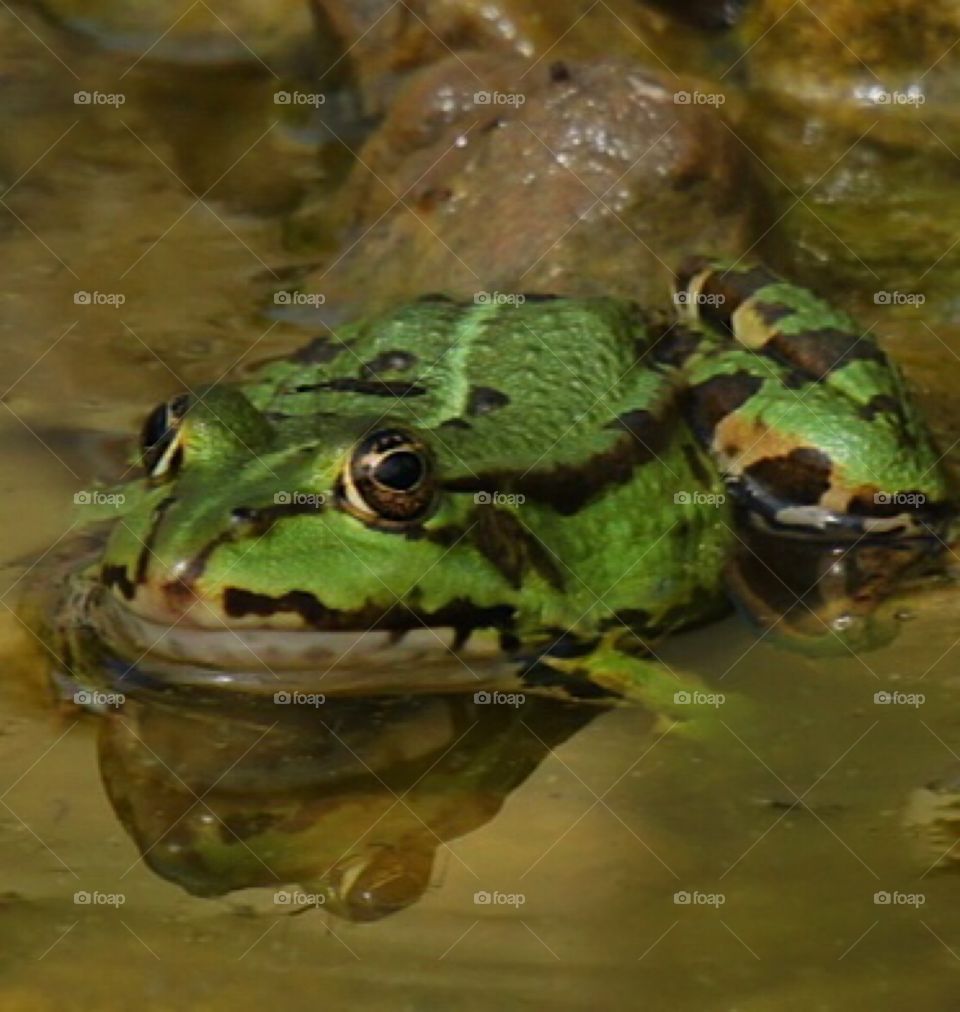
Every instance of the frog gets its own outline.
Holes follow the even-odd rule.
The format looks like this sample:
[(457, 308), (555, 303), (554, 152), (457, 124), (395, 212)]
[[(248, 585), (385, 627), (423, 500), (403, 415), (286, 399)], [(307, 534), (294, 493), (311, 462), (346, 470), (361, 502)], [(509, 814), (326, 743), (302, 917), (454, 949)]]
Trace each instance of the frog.
[[(511, 664), (529, 686), (635, 698), (663, 707), (677, 696), (656, 659), (656, 645), (668, 634), (719, 617), (738, 601), (730, 562), (754, 530), (804, 556), (827, 544), (843, 557), (859, 546), (901, 561), (875, 563), (854, 605), (828, 611), (819, 633), (856, 647), (868, 613), (916, 560), (936, 555), (953, 512), (942, 460), (898, 368), (850, 316), (763, 266), (691, 255), (674, 271), (670, 314), (619, 297), (532, 295), (458, 301), (436, 293), (330, 330), (292, 353), (265, 361), (246, 375), (180, 393), (152, 409), (141, 430), (138, 475), (119, 486), (121, 503), (100, 557), (85, 571), (75, 593), (100, 637), (124, 641), (132, 658), (160, 657), (220, 675), (255, 656), (268, 675), (314, 666), (321, 675), (349, 655), (367, 667), (401, 654), (405, 643), (430, 644), (471, 672), (476, 658), (496, 655)], [(739, 601), (751, 608), (750, 579), (743, 579)], [(403, 665), (392, 665), (389, 678), (404, 688)]]

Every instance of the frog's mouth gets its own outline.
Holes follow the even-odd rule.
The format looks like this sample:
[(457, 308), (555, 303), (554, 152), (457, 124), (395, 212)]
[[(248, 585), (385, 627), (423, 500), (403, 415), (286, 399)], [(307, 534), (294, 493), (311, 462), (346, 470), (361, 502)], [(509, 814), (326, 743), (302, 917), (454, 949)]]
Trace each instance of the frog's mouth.
[(452, 681), (482, 687), (490, 683), (492, 669), (497, 669), (494, 681), (499, 681), (506, 662), (502, 609), (468, 609), (462, 602), (429, 616), (383, 617), (379, 623), (367, 612), (314, 615), (314, 624), (294, 624), (285, 613), (271, 623), (271, 616), (261, 616), (261, 624), (216, 622), (206, 608), (206, 623), (198, 623), (187, 608), (178, 615), (144, 613), (137, 601), (127, 602), (94, 577), (74, 587), (70, 636), (95, 637), (100, 653), (106, 648), (113, 682), (155, 680), (167, 683), (219, 685), (262, 691), (309, 685), (311, 689), (366, 691), (384, 687), (402, 671), (404, 690), (449, 687)]

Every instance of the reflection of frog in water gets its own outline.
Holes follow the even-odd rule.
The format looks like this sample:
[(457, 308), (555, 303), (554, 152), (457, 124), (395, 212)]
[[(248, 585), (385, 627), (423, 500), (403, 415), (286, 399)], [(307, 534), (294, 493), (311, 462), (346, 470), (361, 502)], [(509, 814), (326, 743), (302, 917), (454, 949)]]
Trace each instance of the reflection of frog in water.
[[(507, 796), (530, 775), (549, 752), (603, 710), (536, 697), (507, 703), (476, 703), (469, 694), (330, 701), (316, 708), (292, 705), (281, 711), (269, 704), (184, 709), (157, 702), (128, 700), (121, 715), (103, 718), (99, 757), (104, 783), (117, 814), (153, 870), (199, 896), (214, 896), (253, 886), (275, 887), (278, 914), (298, 910), (300, 896), (351, 920), (373, 920), (413, 904), (430, 884), (437, 850), (450, 840), (482, 826), (495, 816)], [(284, 888), (298, 882), (302, 893)]]

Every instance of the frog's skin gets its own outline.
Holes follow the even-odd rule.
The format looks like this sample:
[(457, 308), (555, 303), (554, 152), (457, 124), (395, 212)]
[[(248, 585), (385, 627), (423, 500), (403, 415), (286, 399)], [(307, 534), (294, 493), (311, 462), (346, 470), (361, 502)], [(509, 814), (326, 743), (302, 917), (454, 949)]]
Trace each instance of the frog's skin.
[[(229, 665), (229, 647), (258, 630), (349, 632), (343, 643), (400, 642), (413, 630), (463, 651), (474, 632), (494, 629), (502, 648), (515, 656), (556, 658), (556, 667), (616, 683), (612, 642), (628, 631), (640, 642), (717, 614), (727, 602), (722, 573), (747, 519), (805, 538), (933, 543), (948, 496), (937, 455), (908, 398), (898, 371), (849, 318), (759, 267), (728, 267), (697, 259), (677, 272), (678, 322), (654, 324), (638, 306), (621, 300), (529, 297), (521, 304), (460, 304), (432, 296), (316, 340), (291, 356), (264, 363), (248, 381), (207, 387), (158, 408), (144, 426), (144, 475), (122, 487), (125, 501), (97, 571), (101, 593), (125, 622), (141, 622), (144, 637), (175, 626), (179, 653)], [(310, 640), (273, 636), (295, 652)]]

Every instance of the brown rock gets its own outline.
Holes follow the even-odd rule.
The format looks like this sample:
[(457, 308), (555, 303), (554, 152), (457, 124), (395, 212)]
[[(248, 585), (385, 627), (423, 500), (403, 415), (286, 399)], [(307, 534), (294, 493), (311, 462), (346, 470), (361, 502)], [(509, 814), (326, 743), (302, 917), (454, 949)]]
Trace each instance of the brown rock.
[[(677, 92), (694, 93), (695, 86), (620, 62), (540, 65), (528, 74), (524, 62), (482, 54), (461, 54), (414, 75), (382, 125), (360, 152), (358, 162), (335, 203), (343, 208), (345, 237), (339, 257), (312, 274), (306, 287), (326, 294), (328, 304), (396, 302), (430, 290), (467, 298), (479, 291), (589, 293), (618, 293), (649, 301), (663, 301), (669, 272), (690, 250), (736, 254), (749, 244), (753, 209), (744, 148), (734, 139), (713, 106), (675, 101)], [(320, 222), (329, 220), (330, 204), (314, 209)], [(305, 212), (296, 226), (309, 231), (312, 218)]]

